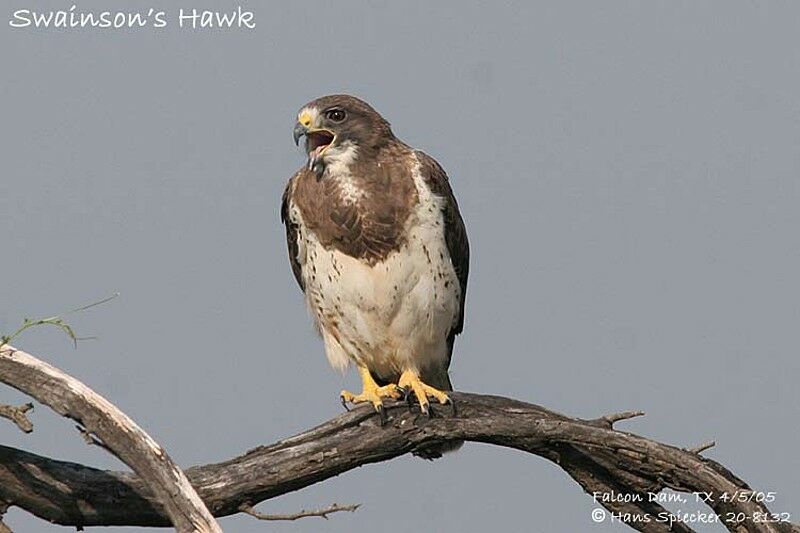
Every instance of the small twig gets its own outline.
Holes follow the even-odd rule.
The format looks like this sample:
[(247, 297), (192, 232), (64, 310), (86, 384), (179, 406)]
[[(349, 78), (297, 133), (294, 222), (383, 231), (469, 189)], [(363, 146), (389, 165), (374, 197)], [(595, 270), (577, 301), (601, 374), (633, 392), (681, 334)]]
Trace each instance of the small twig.
[(67, 315), (87, 310), (94, 307), (99, 306), (108, 302), (118, 297), (120, 294), (119, 292), (115, 292), (110, 296), (95, 302), (81, 306), (77, 308), (68, 311), (63, 314)]
[(329, 514), (346, 511), (349, 512), (354, 512), (359, 508), (361, 504), (342, 505), (335, 503), (327, 507), (316, 510), (309, 511), (303, 510), (297, 513), (289, 514), (264, 514), (254, 509), (251, 505), (243, 504), (240, 508), (241, 511), (260, 520), (269, 521), (292, 521), (307, 517), (320, 517), (327, 520)]
[(614, 423), (624, 420), (631, 419), (637, 417), (643, 416), (646, 414), (642, 411), (628, 411), (624, 412), (616, 413), (607, 415), (593, 421), (599, 424), (598, 425), (609, 428), (612, 428)]
[(33, 403), (27, 403), (16, 407), (10, 405), (0, 404), (0, 417), (6, 418), (14, 422), (20, 430), (26, 433), (31, 433), (33, 430), (33, 425), (27, 416), (26, 413), (34, 408)]
[(698, 446), (684, 449), (688, 452), (692, 453), (699, 454), (704, 451), (713, 447), (717, 444), (712, 440)]
[(71, 326), (58, 316), (40, 319), (31, 319), (25, 318), (22, 325), (15, 331), (9, 335), (3, 335), (0, 339), (0, 347), (7, 345), (28, 329), (39, 326), (47, 325), (54, 326), (63, 331), (73, 342), (77, 348), (77, 342), (84, 339), (77, 336)]
[[(25, 318), (22, 325), (15, 331), (10, 334), (0, 336), (0, 348), (12, 342), (23, 333), (30, 328), (46, 325), (53, 326), (61, 330), (72, 340), (76, 348), (78, 341), (94, 339), (96, 337), (78, 337), (73, 329), (59, 314), (55, 316), (38, 319), (31, 319)], [(115, 293), (111, 296), (103, 299), (65, 312), (63, 315), (67, 315), (83, 311), (108, 302), (119, 296), (119, 293)]]
[(76, 424), (75, 427), (79, 432), (86, 443), (90, 445), (94, 445), (99, 447), (103, 449), (116, 456), (113, 450), (112, 450), (101, 440), (84, 427)]

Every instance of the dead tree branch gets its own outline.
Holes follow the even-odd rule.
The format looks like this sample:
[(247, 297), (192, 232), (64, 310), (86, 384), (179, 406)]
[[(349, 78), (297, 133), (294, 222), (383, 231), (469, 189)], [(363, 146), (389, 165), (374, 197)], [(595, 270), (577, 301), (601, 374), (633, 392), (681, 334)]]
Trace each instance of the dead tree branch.
[(715, 441), (709, 441), (705, 443), (694, 447), (686, 448), (686, 450), (692, 453), (700, 454), (700, 453), (713, 447), (716, 445)]
[[(614, 421), (630, 417), (609, 416), (595, 420), (573, 419), (532, 404), (499, 397), (460, 393), (451, 394), (458, 407), (456, 415), (448, 409), (437, 409), (435, 418), (427, 418), (401, 401), (387, 405), (388, 423), (383, 426), (371, 408), (362, 406), (301, 434), (255, 450), (221, 463), (192, 467), (185, 473), (215, 517), (235, 514), (262, 501), (311, 485), (363, 465), (389, 460), (435, 443), (453, 440), (475, 441), (518, 449), (553, 461), (575, 479), (587, 493), (640, 495), (639, 501), (597, 501), (611, 512), (653, 516), (669, 512), (647, 497), (666, 488), (682, 492), (708, 493), (708, 504), (730, 531), (762, 533), (800, 533), (800, 527), (785, 521), (769, 522), (758, 517), (772, 516), (764, 503), (753, 499), (724, 497), (750, 493), (750, 487), (719, 463), (682, 449), (607, 427)], [(166, 511), (146, 481), (137, 475), (99, 470), (77, 464), (55, 460), (0, 445), (0, 499), (50, 521), (66, 525), (115, 525), (170, 526)], [(634, 528), (646, 532), (693, 531), (683, 523), (650, 523), (629, 523)], [(746, 516), (744, 523), (724, 519), (728, 516)]]
[(320, 517), (328, 520), (328, 515), (340, 512), (355, 512), (360, 506), (359, 504), (345, 505), (340, 505), (335, 503), (327, 507), (316, 510), (309, 511), (303, 510), (297, 513), (287, 514), (265, 514), (258, 511), (249, 505), (244, 505), (240, 507), (241, 511), (262, 521), (294, 521), (302, 518), (311, 517)]
[[(164, 450), (132, 420), (107, 400), (71, 376), (29, 354), (5, 344), (0, 346), (0, 380), (50, 407), (61, 415), (76, 420), (85, 431), (85, 436), (90, 435), (137, 473), (157, 500), (163, 504), (163, 513), (179, 532), (221, 532), (220, 528), (180, 468), (175, 465)], [(13, 500), (0, 499), (8, 504), (15, 504)], [(80, 502), (74, 501), (72, 506), (78, 506)], [(84, 525), (79, 522), (73, 525), (80, 526)]]
[(593, 421), (594, 422), (601, 427), (612, 428), (614, 423), (621, 421), (643, 416), (646, 414), (642, 411), (626, 411), (628, 412), (615, 413), (608, 415), (602, 417)]
[(26, 413), (34, 408), (33, 403), (28, 403), (19, 406), (15, 406), (0, 404), (0, 416), (14, 422), (20, 430), (26, 433), (31, 433), (33, 430), (33, 425)]

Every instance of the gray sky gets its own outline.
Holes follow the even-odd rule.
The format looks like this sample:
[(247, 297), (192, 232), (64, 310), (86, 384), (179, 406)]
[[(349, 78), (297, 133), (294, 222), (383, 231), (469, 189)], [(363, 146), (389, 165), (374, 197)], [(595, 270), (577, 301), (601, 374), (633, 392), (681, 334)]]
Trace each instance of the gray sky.
[[(282, 2), (279, 8), (252, 1), (257, 29), (197, 31), (177, 28), (178, 7), (235, 9), (235, 2), (78, 2), (77, 10), (165, 10), (169, 27), (126, 30), (10, 28), (12, 11), (63, 8), (70, 3), (4, 0), (0, 28), (0, 275), (0, 331), (11, 331), (25, 317), (53, 314), (120, 291), (114, 302), (70, 318), (80, 334), (100, 336), (74, 350), (58, 332), (38, 329), (16, 343), (85, 381), (132, 416), (186, 466), (224, 459), (306, 429), (339, 413), (338, 391), (359, 386), (357, 378), (330, 370), (290, 272), (278, 212), (283, 185), (304, 158), (290, 139), (296, 109), (318, 95), (343, 91), (362, 96), (387, 117), (403, 140), (434, 155), (450, 173), (471, 238), (473, 255), (465, 332), (457, 343), (451, 375), (458, 390), (508, 395), (576, 416), (593, 417), (619, 410), (642, 409), (648, 414), (622, 428), (684, 447), (716, 439), (708, 454), (760, 489), (778, 493), (771, 510), (790, 512), (800, 522), (798, 348), (800, 309), (800, 47), (800, 4), (741, 2)], [(484, 531), (501, 526), (511, 532), (627, 531), (623, 526), (591, 523), (592, 500), (563, 471), (540, 458), (472, 443), (456, 454), (430, 464), (410, 457), (365, 467), (258, 507), (264, 512), (285, 512), (332, 503), (363, 503), (357, 514), (268, 525), (245, 516), (221, 519), (229, 531)], [(82, 441), (70, 424), (40, 406), (34, 414), (35, 432), (28, 436), (0, 423), (0, 443), (110, 469), (120, 464)], [(59, 531), (14, 509), (6, 520), (18, 531)], [(13, 390), (1, 389), (0, 402), (23, 401)]]

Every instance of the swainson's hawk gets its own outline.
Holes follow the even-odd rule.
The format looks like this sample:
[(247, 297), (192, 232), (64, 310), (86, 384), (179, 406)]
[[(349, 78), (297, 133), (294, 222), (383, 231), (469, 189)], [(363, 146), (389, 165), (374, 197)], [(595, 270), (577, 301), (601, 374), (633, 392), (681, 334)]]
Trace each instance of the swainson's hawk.
[(281, 215), (285, 226), (292, 269), (322, 336), (328, 360), (335, 368), (344, 368), (354, 362), (364, 383), (361, 394), (341, 391), (342, 402), (370, 402), (383, 417), (382, 398), (399, 398), (401, 390), (416, 395), (423, 413), (429, 413), (429, 396), (446, 405), (452, 388), (448, 373), (455, 336), (462, 332), (469, 257), (467, 234), (446, 174), (434, 159), (396, 139), (387, 121), (368, 104), (349, 95), (332, 95), (316, 99), (301, 108), (294, 130), (295, 143), (305, 136), (308, 162), (290, 179), (283, 197)]

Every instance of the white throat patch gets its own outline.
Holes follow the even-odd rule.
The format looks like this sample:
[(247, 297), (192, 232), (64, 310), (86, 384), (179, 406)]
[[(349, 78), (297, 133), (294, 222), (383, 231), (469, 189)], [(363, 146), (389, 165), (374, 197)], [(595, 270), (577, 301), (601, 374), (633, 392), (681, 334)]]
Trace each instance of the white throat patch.
[(324, 152), (323, 160), (325, 164), (325, 171), (329, 178), (337, 181), (341, 186), (343, 200), (349, 203), (353, 203), (364, 196), (364, 191), (357, 186), (350, 170), (350, 166), (356, 158), (358, 154), (358, 149), (353, 143), (349, 141), (341, 145), (332, 146)]

